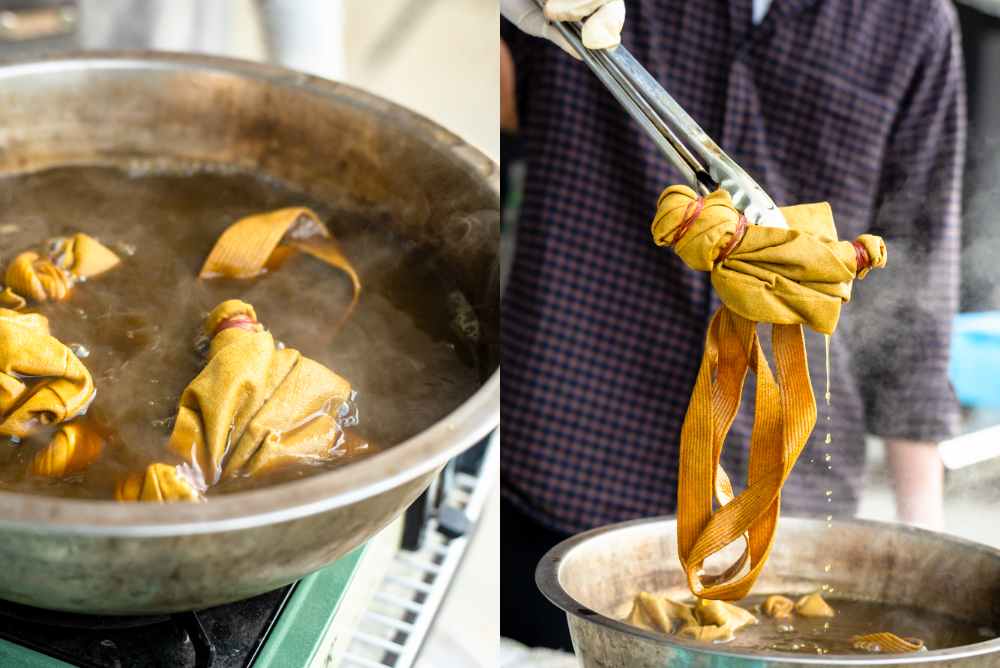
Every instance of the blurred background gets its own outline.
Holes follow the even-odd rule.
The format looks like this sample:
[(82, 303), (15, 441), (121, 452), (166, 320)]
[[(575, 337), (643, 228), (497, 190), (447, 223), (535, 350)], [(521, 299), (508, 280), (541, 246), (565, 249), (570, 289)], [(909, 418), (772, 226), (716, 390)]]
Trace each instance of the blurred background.
[[(500, 160), (499, 123), (499, 52), (496, 46), (499, 19), (495, 0), (138, 0), (0, 0), (0, 59), (85, 50), (132, 49), (201, 53), (277, 64), (365, 89), (424, 115), (472, 143), (495, 161)], [(415, 666), (422, 668), (476, 668), (495, 665), (499, 644), (499, 494), (496, 480), (470, 546)]]

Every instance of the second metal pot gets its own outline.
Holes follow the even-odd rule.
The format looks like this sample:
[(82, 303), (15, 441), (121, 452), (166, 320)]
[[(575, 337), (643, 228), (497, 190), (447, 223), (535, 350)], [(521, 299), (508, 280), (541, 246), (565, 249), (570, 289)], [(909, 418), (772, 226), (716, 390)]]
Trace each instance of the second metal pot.
[[(581, 668), (791, 668), (801, 666), (840, 668), (852, 666), (963, 668), (994, 668), (1000, 664), (1000, 638), (962, 647), (894, 655), (841, 655), (805, 656), (798, 654), (730, 648), (723, 644), (707, 644), (635, 628), (615, 619), (627, 613), (635, 596), (643, 590), (681, 600), (691, 597), (676, 551), (676, 521), (670, 518), (655, 518), (606, 526), (568, 539), (551, 550), (538, 565), (535, 578), (544, 595), (565, 611)], [(753, 588), (756, 593), (806, 594), (831, 586), (838, 596), (864, 598), (919, 607), (948, 614), (980, 627), (997, 629), (1000, 624), (1000, 550), (920, 529), (860, 520), (781, 517), (771, 554)], [(720, 565), (733, 562), (743, 544), (732, 545), (718, 555)], [(710, 573), (719, 569), (706, 565)]]

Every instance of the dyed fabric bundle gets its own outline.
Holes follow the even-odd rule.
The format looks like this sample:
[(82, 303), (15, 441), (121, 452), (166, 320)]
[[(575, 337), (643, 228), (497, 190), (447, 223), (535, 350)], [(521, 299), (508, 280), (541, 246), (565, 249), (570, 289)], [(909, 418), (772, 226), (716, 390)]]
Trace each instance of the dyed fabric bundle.
[(751, 612), (726, 602), (703, 600), (698, 600), (692, 605), (681, 603), (665, 597), (656, 596), (642, 591), (634, 600), (632, 609), (629, 614), (623, 621), (639, 628), (666, 633), (673, 633), (679, 637), (687, 637), (703, 642), (725, 642), (731, 640), (735, 631), (747, 625), (757, 624), (758, 620)]
[(44, 255), (32, 252), (21, 253), (12, 261), (5, 274), (6, 287), (0, 295), (0, 305), (17, 310), (23, 308), (29, 299), (39, 302), (62, 300), (66, 298), (75, 282), (101, 274), (118, 265), (120, 261), (116, 254), (85, 234), (78, 234), (71, 238), (56, 239), (52, 242)]
[[(678, 550), (691, 592), (700, 598), (733, 601), (747, 596), (770, 551), (780, 509), (780, 490), (816, 422), (816, 408), (806, 361), (801, 324), (828, 335), (835, 330), (841, 306), (849, 300), (852, 279), (863, 277), (869, 268), (885, 266), (886, 253), (881, 238), (865, 234), (854, 242), (838, 241), (829, 205), (815, 204), (782, 208), (789, 229), (749, 226), (722, 189), (701, 200), (689, 187), (673, 186), (662, 194), (652, 232), (657, 244), (671, 246), (692, 269), (712, 271), (712, 281), (724, 304), (711, 320), (703, 359), (682, 430), (678, 487)], [(744, 379), (748, 368), (757, 375), (756, 408), (746, 491), (735, 497), (729, 479), (719, 463), (723, 443), (738, 410)], [(722, 573), (709, 576), (702, 567), (706, 558), (742, 537), (747, 543), (743, 556)], [(756, 334), (757, 322), (773, 322), (772, 339), (777, 380), (771, 372)], [(749, 571), (737, 578), (749, 558)], [(713, 497), (721, 507), (713, 513)]]
[(337, 419), (351, 396), (350, 383), (322, 365), (290, 349), (276, 349), (272, 336), (259, 325), (253, 307), (238, 300), (230, 300), (216, 307), (205, 321), (205, 332), (211, 339), (207, 366), (184, 391), (168, 448), (184, 462), (178, 465), (157, 464), (119, 484), (119, 500), (196, 500), (208, 487), (234, 475), (253, 475), (296, 459), (316, 460), (329, 457), (346, 443)]
[(923, 641), (917, 638), (900, 638), (890, 633), (882, 632), (853, 638), (850, 640), (856, 648), (872, 653), (905, 653), (925, 650)]
[(23, 437), (37, 424), (55, 424), (63, 422), (86, 411), (95, 393), (92, 379), (88, 371), (68, 347), (50, 335), (46, 318), (37, 314), (23, 314), (0, 308), (0, 435)]
[(862, 234), (855, 242), (839, 241), (829, 204), (821, 203), (781, 208), (790, 229), (749, 225), (735, 208), (727, 191), (719, 190), (701, 199), (687, 186), (672, 186), (661, 195), (652, 231), (656, 244), (672, 247), (692, 270), (712, 271), (712, 283), (726, 307), (748, 320), (778, 324), (802, 324), (820, 333), (832, 334), (838, 322), (841, 305), (849, 302), (853, 278), (863, 278), (871, 267), (884, 267), (886, 259), (885, 247), (880, 237)]

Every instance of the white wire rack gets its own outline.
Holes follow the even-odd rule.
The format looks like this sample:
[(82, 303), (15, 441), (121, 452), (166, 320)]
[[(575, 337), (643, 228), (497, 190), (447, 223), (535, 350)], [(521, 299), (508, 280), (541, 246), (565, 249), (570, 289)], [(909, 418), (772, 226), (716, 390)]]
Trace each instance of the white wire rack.
[(446, 504), (462, 510), (471, 522), (470, 530), (462, 537), (450, 539), (439, 532), (436, 518), (430, 520), (422, 548), (417, 552), (400, 551), (395, 557), (374, 594), (368, 609), (363, 613), (346, 653), (342, 657), (341, 666), (368, 668), (412, 668), (460, 563), (499, 470), (499, 432), (494, 432), (484, 456), (478, 476), (457, 473), (445, 500)]

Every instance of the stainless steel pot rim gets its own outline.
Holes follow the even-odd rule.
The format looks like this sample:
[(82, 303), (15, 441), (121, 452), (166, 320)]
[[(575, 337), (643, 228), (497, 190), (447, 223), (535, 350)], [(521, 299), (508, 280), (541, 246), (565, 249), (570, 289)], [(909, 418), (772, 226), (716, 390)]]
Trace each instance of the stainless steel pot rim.
[(342, 103), (376, 113), (392, 122), (415, 127), (429, 133), (438, 142), (451, 149), (452, 156), (456, 161), (470, 165), (486, 178), (499, 197), (499, 166), (472, 144), (423, 116), (406, 108), (347, 84), (328, 80), (275, 65), (215, 56), (184, 53), (124, 50), (120, 51), (93, 51), (75, 54), (16, 57), (0, 62), (0, 80), (62, 71), (113, 70), (132, 70), (136, 69), (209, 73), (238, 76), (247, 79), (263, 81), (279, 86), (289, 86), (323, 96), (335, 98)]
[[(662, 523), (666, 524), (675, 523), (675, 516), (661, 516), (635, 520), (603, 526), (571, 537), (552, 548), (537, 565), (535, 576), (537, 586), (549, 601), (569, 614), (622, 634), (660, 645), (675, 646), (701, 653), (745, 659), (780, 659), (783, 663), (808, 665), (813, 664), (854, 666), (867, 665), (898, 665), (902, 658), (899, 654), (880, 656), (852, 656), (826, 655), (814, 657), (778, 652), (760, 652), (737, 648), (727, 649), (725, 645), (707, 644), (692, 640), (678, 638), (637, 628), (594, 611), (572, 597), (563, 587), (559, 578), (559, 573), (565, 560), (573, 551), (589, 541), (609, 533), (626, 530), (644, 525)], [(992, 640), (961, 647), (907, 654), (904, 661), (914, 664), (982, 655), (1000, 650), (1000, 637)], [(919, 533), (943, 543), (958, 544), (981, 552), (1000, 561), (1000, 551), (977, 543), (914, 527), (894, 526), (893, 531), (900, 530)], [(827, 523), (826, 516), (782, 516), (779, 523)], [(838, 523), (872, 527), (885, 526), (884, 523), (854, 518), (834, 518)]]
[[(0, 529), (36, 533), (67, 533), (98, 536), (148, 537), (233, 531), (293, 520), (351, 504), (384, 492), (441, 466), (500, 426), (500, 372), (498, 368), (469, 399), (441, 420), (389, 450), (343, 468), (272, 487), (216, 497), (203, 504), (124, 504), (113, 501), (76, 500), (0, 491)], [(417, 127), (433, 136), (454, 160), (477, 170), (499, 198), (499, 172), (496, 164), (467, 142), (416, 113), (349, 86), (277, 67), (223, 58), (185, 54), (133, 52), (111, 53), (102, 52), (9, 62), (0, 66), (0, 79), (70, 70), (137, 69), (198, 71), (263, 80), (279, 86), (285, 84), (365, 109), (398, 124)]]

